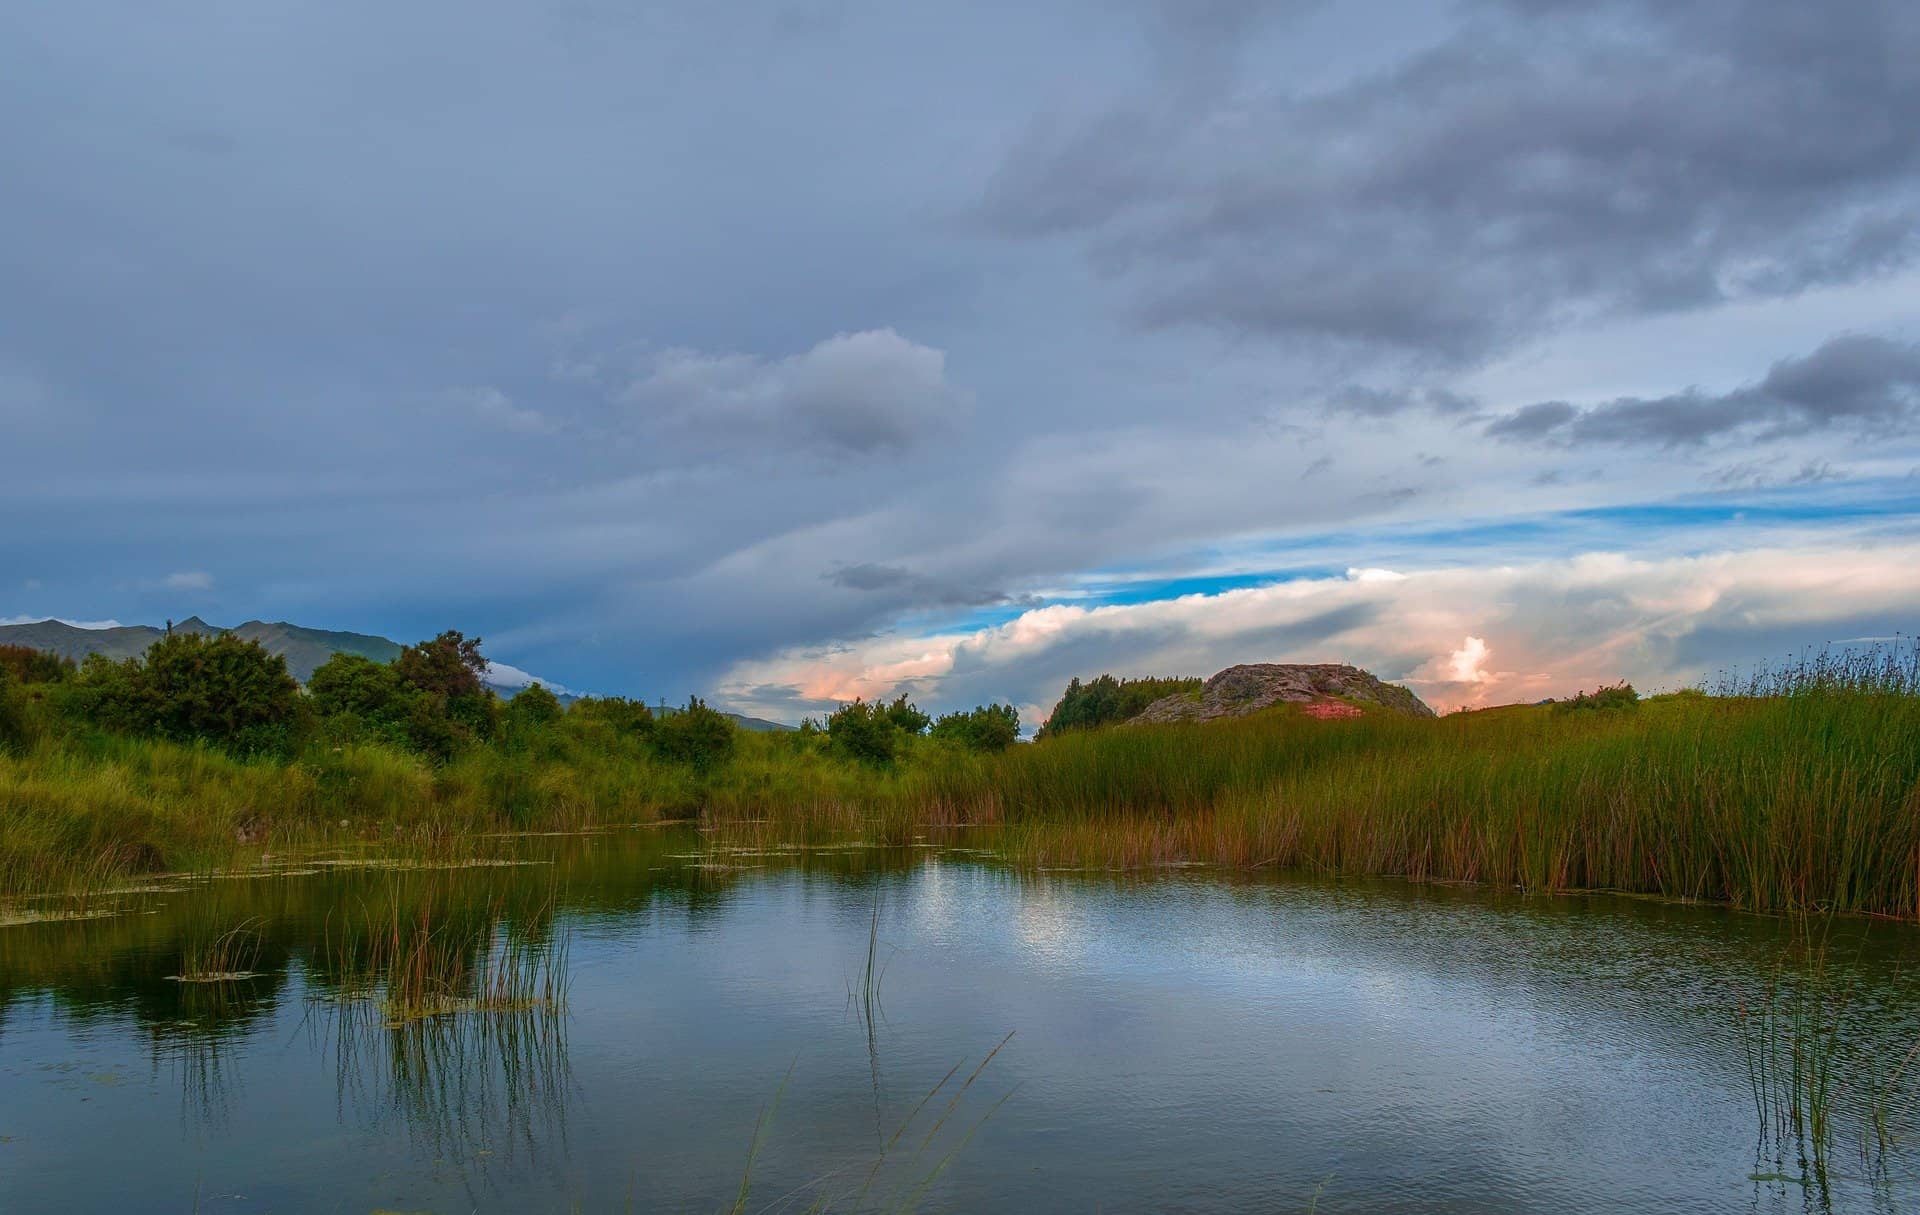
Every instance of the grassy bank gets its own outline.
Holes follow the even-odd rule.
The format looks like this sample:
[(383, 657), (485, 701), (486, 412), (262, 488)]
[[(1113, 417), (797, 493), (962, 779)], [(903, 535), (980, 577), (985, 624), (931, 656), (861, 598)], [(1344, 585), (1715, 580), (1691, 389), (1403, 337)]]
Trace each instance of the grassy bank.
[(1652, 699), (1631, 712), (1568, 714), (1524, 706), (1426, 721), (1379, 717), (1329, 723), (1300, 718), (1069, 738), (1008, 756), (985, 792), (1009, 826), (1001, 847), (1028, 863), (1133, 866), (1184, 860), (1494, 883), (1544, 890), (1599, 888), (1716, 900), (1765, 911), (1804, 906), (1915, 917), (1920, 906), (1920, 698), (1846, 693), (1753, 699), (1684, 695)]
[(1912, 657), (1850, 672), (1811, 665), (1736, 686), (1590, 707), (1518, 706), (1424, 721), (1382, 713), (1325, 721), (1283, 709), (1232, 722), (1060, 732), (1042, 742), (987, 754), (919, 736), (884, 765), (851, 761), (820, 734), (738, 735), (721, 762), (690, 766), (592, 713), (568, 712), (435, 760), (382, 742), (311, 743), (291, 757), (242, 759), (213, 747), (42, 724), (28, 745), (0, 758), (0, 891), (42, 890), (154, 870), (220, 866), (259, 852), (353, 843), (395, 848), (453, 846), (484, 833), (696, 818), (733, 842), (785, 842), (853, 835), (896, 844), (937, 826), (990, 826), (984, 840), (1017, 864), (1125, 869), (1187, 862), (1502, 884), (1547, 891), (1598, 888), (1721, 901), (1756, 910), (1817, 909), (1920, 918), (1920, 700)]

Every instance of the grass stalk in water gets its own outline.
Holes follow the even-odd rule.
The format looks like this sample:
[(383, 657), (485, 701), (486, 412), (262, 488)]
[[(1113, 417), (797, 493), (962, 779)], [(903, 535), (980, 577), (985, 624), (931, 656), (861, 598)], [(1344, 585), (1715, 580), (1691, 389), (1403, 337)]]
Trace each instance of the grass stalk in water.
[[(847, 1193), (835, 1192), (833, 1183), (851, 1171), (846, 1165), (808, 1179), (759, 1209), (780, 1212), (811, 1196), (806, 1212), (824, 1213), (836, 1210), (906, 1212), (916, 1211), (930, 1189), (979, 1130), (1012, 1094), (1011, 1089), (965, 1126), (964, 1132), (943, 1142), (941, 1134), (975, 1084), (1014, 1035), (1010, 1033), (991, 1049), (956, 1090), (922, 1137), (919, 1130), (924, 1115), (960, 1072), (965, 1062), (958, 1063), (925, 1094), (878, 1149), (858, 1189)], [(759, 1113), (737, 1193), (727, 1215), (747, 1215), (752, 1194), (754, 1169), (772, 1129), (775, 1112), (792, 1076), (791, 1067), (771, 1100)], [(903, 1143), (910, 1144), (917, 1135), (920, 1142), (903, 1156), (898, 1151)], [(904, 1176), (888, 1177), (890, 1164), (904, 1171)], [(936, 1157), (930, 1154), (940, 1142), (946, 1145)]]
[[(1855, 1010), (1856, 980), (1851, 971), (1836, 967), (1829, 956), (1828, 925), (1816, 935), (1805, 922), (1762, 994), (1739, 1009), (1739, 1024), (1762, 1155), (1771, 1152), (1785, 1177), (1786, 1155), (1792, 1151), (1801, 1181), (1825, 1189), (1843, 1131), (1857, 1122), (1860, 1160), (1872, 1173), (1884, 1174), (1895, 1154), (1903, 1147), (1920, 1097), (1912, 1067), (1920, 1042), (1899, 1050), (1873, 1038), (1874, 1021)], [(1895, 1058), (1892, 1068), (1880, 1070), (1880, 1059)]]
[(565, 993), (567, 938), (548, 931), (543, 939), (529, 928), (552, 923), (556, 895), (549, 889), (542, 900), (524, 905), (513, 916), (499, 894), (479, 904), (456, 898), (444, 874), (396, 876), (383, 902), (363, 906), (329, 923), (329, 983), (346, 999), (378, 996), (389, 1023), (460, 1013), (498, 1013), (562, 1007)]
[(231, 981), (251, 977), (260, 952), (261, 938), (259, 921), (249, 919), (210, 938), (189, 943), (182, 953), (179, 974), (173, 977), (180, 982), (203, 983)]

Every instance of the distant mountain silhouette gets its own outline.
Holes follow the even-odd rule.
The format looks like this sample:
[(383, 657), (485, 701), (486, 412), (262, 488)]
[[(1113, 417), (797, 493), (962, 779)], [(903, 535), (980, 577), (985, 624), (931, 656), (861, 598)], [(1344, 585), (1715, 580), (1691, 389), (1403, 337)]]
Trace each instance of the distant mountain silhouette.
[[(196, 616), (172, 624), (175, 632), (211, 635), (229, 632), (242, 639), (257, 641), (270, 652), (285, 656), (290, 673), (304, 685), (317, 667), (338, 651), (357, 654), (382, 663), (394, 660), (403, 648), (397, 643), (379, 636), (311, 629), (284, 622), (249, 621), (230, 630), (211, 625)], [(165, 634), (162, 628), (140, 625), (103, 629), (78, 628), (53, 619), (40, 622), (0, 627), (0, 644), (15, 644), (50, 651), (78, 662), (94, 652), (116, 659), (138, 656)]]
[[(227, 630), (193, 616), (171, 625), (176, 632), (212, 635), (229, 632), (242, 639), (257, 641), (268, 651), (285, 657), (289, 672), (303, 685), (332, 654), (344, 652), (359, 655), (377, 662), (391, 662), (404, 648), (393, 640), (380, 636), (308, 628), (285, 622), (249, 621)], [(164, 635), (165, 629), (144, 624), (102, 629), (81, 628), (50, 619), (38, 622), (0, 626), (0, 645), (20, 645), (61, 655), (76, 662), (95, 652), (116, 660), (138, 656)], [(740, 728), (757, 731), (783, 731), (792, 727), (763, 719), (728, 713)], [(507, 697), (521, 689), (493, 683), (494, 691)]]

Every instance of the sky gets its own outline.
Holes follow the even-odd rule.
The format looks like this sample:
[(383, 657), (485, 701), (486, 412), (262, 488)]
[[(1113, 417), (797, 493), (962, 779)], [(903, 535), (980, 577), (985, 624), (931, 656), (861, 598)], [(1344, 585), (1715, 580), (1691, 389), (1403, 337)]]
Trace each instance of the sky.
[(1353, 661), (1447, 709), (1562, 695), (1622, 678), (1660, 689), (1818, 645), (1917, 632), (1920, 588), (1920, 5), (1650, 0), (923, 2), (822, 0), (331, 3), (225, 0), (189, 5), (28, 0), (0, 11), (0, 619), (284, 621), (412, 639), (460, 627), (500, 662), (576, 690), (711, 701), (789, 722), (852, 697), (904, 694), (937, 711), (1005, 700), (1036, 725), (1072, 675), (1204, 674), (1244, 661)]

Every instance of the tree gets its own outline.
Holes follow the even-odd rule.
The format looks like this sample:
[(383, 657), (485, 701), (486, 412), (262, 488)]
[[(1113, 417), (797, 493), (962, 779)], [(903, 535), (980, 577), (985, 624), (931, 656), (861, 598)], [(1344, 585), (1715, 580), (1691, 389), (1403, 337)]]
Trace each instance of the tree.
[(896, 755), (900, 732), (889, 712), (889, 707), (857, 700), (843, 705), (828, 717), (826, 725), (830, 746), (834, 751), (850, 759), (878, 766), (890, 764)]
[(655, 726), (655, 716), (645, 703), (622, 697), (584, 697), (574, 700), (567, 711), (568, 718), (591, 722), (602, 723), (617, 734), (644, 739), (651, 737)]
[(75, 672), (75, 665), (72, 660), (51, 652), (20, 645), (0, 645), (0, 669), (4, 669), (12, 678), (16, 685), (63, 682)]
[(243, 641), (229, 634), (172, 633), (156, 641), (141, 658), (116, 663), (91, 655), (74, 681), (67, 703), (82, 715), (107, 728), (185, 741), (204, 740), (239, 750), (284, 750), (289, 746), (303, 709), (298, 687), (281, 656), (272, 654), (254, 641)]
[(540, 728), (559, 720), (563, 711), (558, 698), (536, 681), (518, 693), (507, 703), (507, 714), (510, 728), (517, 732)]
[(402, 681), (435, 701), (442, 713), (464, 733), (484, 739), (492, 736), (498, 713), (497, 701), (482, 679), (489, 665), (480, 652), (481, 638), (467, 639), (457, 630), (447, 630), (432, 639), (404, 648), (393, 664)]
[(729, 717), (710, 708), (697, 697), (691, 697), (685, 708), (672, 711), (654, 723), (652, 741), (657, 753), (669, 761), (689, 764), (699, 773), (704, 774), (730, 758), (735, 748), (737, 728)]
[(1038, 737), (1045, 738), (1071, 730), (1088, 729), (1129, 720), (1155, 701), (1170, 695), (1198, 693), (1205, 682), (1198, 678), (1148, 678), (1123, 680), (1104, 674), (1084, 684), (1077, 677), (1071, 680), (1062, 697), (1038, 733)]
[(410, 712), (412, 688), (402, 680), (394, 665), (376, 662), (361, 655), (337, 652), (317, 668), (308, 680), (307, 689), (312, 707), (322, 717), (352, 716), (370, 724), (404, 720)]
[(459, 698), (478, 696), (485, 692), (483, 677), (487, 670), (487, 660), (480, 654), (481, 638), (466, 639), (458, 630), (447, 630), (432, 639), (404, 648), (393, 664), (401, 678), (410, 685), (431, 695), (439, 695), (451, 702)]
[(146, 733), (151, 723), (135, 683), (141, 666), (139, 660), (131, 658), (116, 662), (97, 652), (87, 656), (79, 666), (75, 675), (59, 692), (58, 702), (69, 716), (107, 730), (132, 733)]
[(0, 754), (24, 750), (32, 741), (33, 730), (24, 693), (7, 665), (0, 663)]
[(882, 712), (893, 727), (905, 734), (917, 736), (927, 730), (931, 719), (908, 701), (907, 696), (903, 693), (882, 709), (876, 706), (877, 710)]
[(442, 759), (448, 758), (466, 735), (446, 718), (443, 703), (404, 682), (393, 664), (376, 662), (363, 656), (341, 652), (336, 653), (314, 671), (307, 684), (308, 703), (333, 735), (350, 738), (371, 737)]
[(935, 739), (953, 742), (975, 752), (996, 752), (1004, 750), (1019, 739), (1019, 717), (1017, 709), (1007, 703), (975, 707), (972, 711), (950, 713), (940, 717), (932, 726), (931, 735)]

